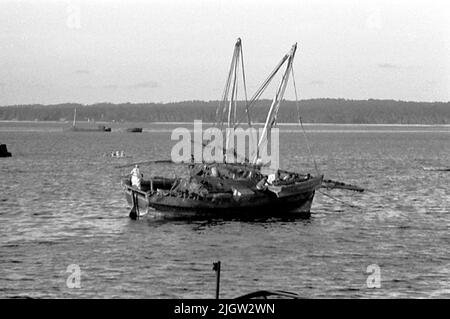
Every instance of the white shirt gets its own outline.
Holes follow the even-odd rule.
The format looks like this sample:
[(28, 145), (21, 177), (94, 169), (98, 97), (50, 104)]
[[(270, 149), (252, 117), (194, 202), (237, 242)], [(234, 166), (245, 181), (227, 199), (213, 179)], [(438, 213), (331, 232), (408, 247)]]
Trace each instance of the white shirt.
[(133, 169), (130, 174), (131, 176), (135, 176), (140, 178), (141, 176), (141, 175), (140, 171), (138, 167), (137, 167), (133, 168)]
[(141, 178), (142, 178), (142, 174), (140, 172), (139, 168), (135, 167), (131, 172), (130, 174), (131, 176), (131, 181), (132, 185), (140, 186)]

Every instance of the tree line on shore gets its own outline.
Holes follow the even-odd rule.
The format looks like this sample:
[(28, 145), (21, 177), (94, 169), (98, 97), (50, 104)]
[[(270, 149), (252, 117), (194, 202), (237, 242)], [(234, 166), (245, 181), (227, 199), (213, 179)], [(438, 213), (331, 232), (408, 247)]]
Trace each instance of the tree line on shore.
[[(450, 124), (450, 102), (412, 102), (389, 100), (309, 99), (311, 100), (300, 100), (297, 108), (296, 101), (283, 101), (278, 116), (278, 123), (292, 123), (298, 121), (298, 110), (299, 109), (302, 121), (306, 123), (339, 123), (372, 124)], [(0, 120), (55, 121), (69, 121), (73, 119), (74, 109), (77, 108), (77, 119), (81, 121), (85, 120), (127, 122), (191, 122), (197, 119), (201, 119), (205, 122), (216, 122), (216, 111), (219, 101), (184, 101), (169, 103), (122, 103), (118, 104), (106, 103), (100, 103), (87, 105), (72, 103), (49, 105), (36, 104), (32, 105), (16, 105), (0, 107)], [(260, 100), (250, 110), (252, 122), (264, 122), (271, 100)], [(244, 107), (244, 103), (240, 102), (241, 114)]]

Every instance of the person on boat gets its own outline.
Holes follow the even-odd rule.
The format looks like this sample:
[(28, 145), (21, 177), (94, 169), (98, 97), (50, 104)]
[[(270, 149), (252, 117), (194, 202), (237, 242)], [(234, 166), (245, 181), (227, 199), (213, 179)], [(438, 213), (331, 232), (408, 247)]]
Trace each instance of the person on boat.
[(193, 154), (191, 154), (191, 157), (190, 162), (188, 166), (189, 169), (193, 169), (195, 166), (195, 159)]
[(256, 188), (259, 190), (263, 191), (267, 189), (267, 177), (265, 176), (256, 184)]
[(278, 170), (276, 172), (268, 175), (268, 179), (267, 180), (268, 184), (272, 184), (271, 185), (278, 181), (279, 181), (280, 177), (280, 174)]
[(217, 167), (214, 167), (214, 165), (211, 169), (211, 176), (214, 177), (220, 177), (220, 175), (218, 171)]
[(267, 183), (269, 184), (273, 184), (273, 183), (276, 179), (275, 174), (273, 173), (271, 174), (269, 174), (267, 179)]
[(131, 172), (130, 174), (131, 176), (131, 184), (139, 189), (141, 189), (141, 183), (143, 176), (144, 175), (140, 172), (139, 167), (140, 166), (136, 165), (135, 166)]

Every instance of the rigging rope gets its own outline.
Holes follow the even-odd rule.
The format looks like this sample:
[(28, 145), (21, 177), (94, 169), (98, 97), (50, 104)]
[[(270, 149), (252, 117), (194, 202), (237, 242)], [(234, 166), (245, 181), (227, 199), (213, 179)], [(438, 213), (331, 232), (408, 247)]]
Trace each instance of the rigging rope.
[[(277, 125), (277, 119), (279, 110), (285, 90), (287, 86), (292, 65), (293, 61), (293, 54), (290, 54), (289, 57), (286, 68), (284, 72), (280, 83), (278, 87), (274, 98), (273, 98), (271, 106), (267, 117), (265, 123), (258, 145), (259, 150), (263, 145), (267, 145), (269, 137), (269, 133), (273, 126)], [(255, 162), (257, 159), (255, 157)]]
[(220, 125), (221, 128), (223, 128), (224, 117), (226, 112), (226, 107), (232, 76), (236, 58), (237, 50), (236, 45), (233, 52), (232, 61), (231, 59), (230, 67), (224, 90), (222, 96), (222, 98), (216, 111), (216, 120), (213, 126)]
[[(255, 93), (250, 100), (248, 104), (248, 108), (250, 111), (250, 108), (254, 106), (256, 101), (258, 100), (276, 74), (282, 66), (289, 56), (287, 53), (281, 60), (275, 68), (269, 75), (265, 80), (263, 83)], [(233, 128), (237, 128), (242, 122), (243, 118), (243, 115), (237, 122)]]
[(249, 127), (251, 127), (251, 120), (248, 105), (247, 90), (246, 83), (246, 79), (244, 65), (244, 60), (243, 55), (242, 44), (240, 48), (241, 59), (242, 69), (243, 83), (245, 98), (245, 104), (248, 122)]
[(313, 160), (315, 168), (317, 174), (320, 175), (320, 173), (314, 154), (311, 149), (307, 135), (305, 130), (303, 124), (300, 114), (300, 110), (296, 85), (295, 79), (293, 66), (292, 65), (291, 70), (295, 95), (298, 119), (298, 121), (302, 129), (303, 134), (305, 139), (308, 151), (310, 155)]

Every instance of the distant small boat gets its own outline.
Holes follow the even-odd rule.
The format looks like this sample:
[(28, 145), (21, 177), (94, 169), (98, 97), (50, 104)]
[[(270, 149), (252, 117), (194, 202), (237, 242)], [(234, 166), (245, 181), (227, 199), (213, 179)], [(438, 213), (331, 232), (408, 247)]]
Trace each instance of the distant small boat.
[(89, 127), (83, 128), (85, 127), (71, 127), (65, 130), (65, 131), (80, 132), (111, 132), (111, 128), (110, 127), (106, 127), (103, 125), (98, 125), (97, 127), (87, 128)]
[(74, 113), (74, 118), (72, 126), (73, 127), (65, 128), (64, 131), (81, 132), (111, 132), (111, 128), (104, 125), (97, 125), (97, 127), (78, 127), (76, 124), (76, 119), (77, 113), (75, 108)]
[(13, 155), (9, 152), (8, 152), (6, 144), (0, 144), (0, 157), (10, 157)]
[(450, 167), (423, 167), (423, 170), (428, 171), (450, 171)]
[(143, 129), (141, 128), (136, 127), (134, 128), (128, 128), (127, 127), (126, 132), (135, 133), (141, 133)]

